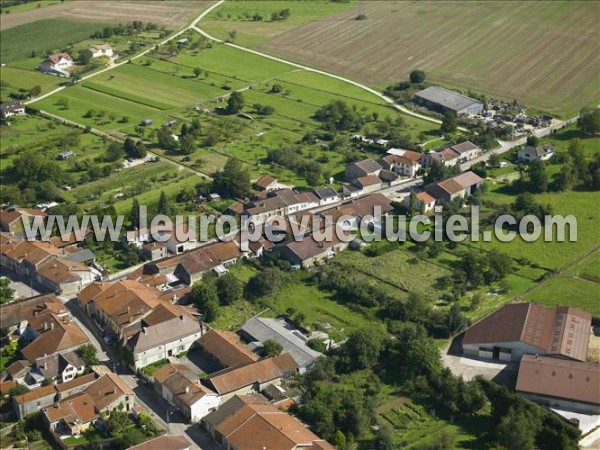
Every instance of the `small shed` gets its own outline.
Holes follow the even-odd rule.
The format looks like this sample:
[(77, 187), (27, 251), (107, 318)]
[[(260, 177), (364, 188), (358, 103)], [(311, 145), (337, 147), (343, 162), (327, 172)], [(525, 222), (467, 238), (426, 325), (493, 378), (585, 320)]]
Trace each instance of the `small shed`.
[(140, 124), (143, 126), (148, 126), (152, 124), (153, 122), (153, 120), (148, 118), (141, 120)]
[(59, 154), (57, 157), (58, 160), (65, 160), (75, 156), (75, 153), (72, 151), (67, 151)]

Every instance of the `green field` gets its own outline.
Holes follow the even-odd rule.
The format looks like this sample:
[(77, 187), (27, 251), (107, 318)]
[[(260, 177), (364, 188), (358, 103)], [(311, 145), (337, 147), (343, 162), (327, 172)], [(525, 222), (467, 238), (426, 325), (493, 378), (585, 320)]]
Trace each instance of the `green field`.
[(14, 27), (2, 32), (2, 45), (0, 49), (0, 59), (6, 64), (31, 57), (34, 51), (40, 63), (46, 53), (55, 51), (88, 38), (92, 33), (105, 27), (105, 23), (82, 21), (74, 21), (58, 19), (48, 19)]
[[(338, 3), (323, 0), (305, 1), (284, 1), (272, 0), (267, 2), (263, 1), (249, 0), (241, 2), (227, 2), (212, 11), (202, 23), (202, 28), (215, 37), (226, 40), (230, 31), (235, 30), (237, 34), (236, 43), (246, 46), (255, 46), (265, 42), (269, 39), (282, 34), (296, 27), (325, 17), (329, 15), (348, 10), (356, 2)], [(285, 20), (271, 21), (271, 14), (286, 8), (290, 10), (290, 16)], [(254, 21), (246, 16), (258, 13), (263, 17), (263, 21)]]
[(36, 86), (40, 86), (42, 94), (49, 92), (58, 87), (65, 82), (65, 78), (56, 77), (33, 70), (39, 61), (35, 61), (31, 67), (24, 68), (22, 67), (4, 67), (0, 68), (0, 78), (2, 85), (0, 88), (0, 95), (3, 101), (9, 101), (10, 94), (19, 94), (21, 89), (27, 91)]
[[(221, 168), (228, 157), (236, 157), (247, 164), (255, 177), (272, 172), (282, 181), (301, 186), (307, 182), (290, 170), (265, 165), (263, 161), (269, 149), (296, 145), (308, 131), (318, 129), (321, 125), (313, 117), (318, 108), (334, 100), (344, 100), (368, 116), (375, 112), (382, 118), (399, 114), (375, 96), (355, 86), (322, 75), (304, 71), (223, 45), (217, 45), (201, 51), (185, 50), (172, 60), (168, 61), (149, 56), (101, 74), (36, 103), (35, 107), (83, 124), (119, 135), (123, 133), (134, 134), (135, 125), (145, 118), (154, 119), (154, 124), (148, 129), (153, 130), (174, 117), (186, 122), (197, 116), (202, 122), (201, 143), (215, 127), (225, 136), (210, 147), (200, 145), (191, 157), (192, 165), (200, 161), (202, 165), (199, 169), (208, 175)], [(299, 150), (309, 160), (319, 159), (326, 176), (335, 175), (343, 171), (345, 160), (341, 153), (328, 151), (321, 146), (305, 145)], [(246, 105), (243, 111), (255, 118), (251, 120), (213, 114), (222, 106), (231, 89), (242, 89)], [(414, 139), (422, 133), (432, 132), (438, 126), (403, 115), (406, 125), (404, 131)], [(268, 116), (256, 116), (253, 104), (273, 106), (275, 112)], [(273, 84), (279, 84), (282, 89), (280, 93), (270, 93)], [(69, 99), (69, 107), (65, 108), (60, 102), (65, 98)], [(197, 78), (192, 72), (197, 66), (202, 72)], [(90, 109), (95, 113), (92, 117), (85, 117)], [(125, 123), (120, 119), (126, 115), (130, 120)], [(193, 111), (192, 106), (209, 112)]]

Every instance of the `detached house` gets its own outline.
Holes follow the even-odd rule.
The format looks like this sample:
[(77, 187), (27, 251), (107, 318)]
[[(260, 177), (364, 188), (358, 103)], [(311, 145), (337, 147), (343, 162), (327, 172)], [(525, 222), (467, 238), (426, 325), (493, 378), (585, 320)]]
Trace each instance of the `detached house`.
[(11, 102), (0, 105), (0, 118), (6, 118), (17, 115), (25, 115), (25, 109), (24, 105), (20, 102)]
[(38, 66), (38, 69), (43, 72), (65, 77), (69, 76), (67, 69), (73, 66), (73, 60), (71, 56), (67, 53), (55, 53), (48, 56), (44, 62)]
[(92, 53), (92, 57), (94, 58), (101, 57), (105, 56), (111, 58), (113, 57), (113, 50), (111, 46), (107, 44), (98, 44), (100, 45), (95, 45), (89, 48)]
[(469, 141), (466, 141), (461, 143), (450, 146), (450, 149), (459, 154), (459, 158), (461, 162), (471, 160), (476, 158), (482, 154), (481, 148)]
[(389, 154), (379, 160), (379, 164), (385, 169), (406, 177), (415, 177), (421, 168), (420, 158), (418, 159), (412, 158), (402, 155)]
[(536, 147), (530, 146), (526, 146), (518, 151), (517, 155), (517, 159), (523, 162), (528, 163), (534, 160), (540, 160), (545, 161), (551, 158), (557, 152), (554, 146), (550, 144), (544, 144), (546, 145)]

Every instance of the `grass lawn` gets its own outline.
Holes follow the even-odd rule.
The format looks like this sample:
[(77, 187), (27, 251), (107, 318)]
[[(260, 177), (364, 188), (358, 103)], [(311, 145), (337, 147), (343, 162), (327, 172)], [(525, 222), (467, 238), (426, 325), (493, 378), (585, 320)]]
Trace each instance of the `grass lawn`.
[(157, 361), (142, 368), (141, 371), (148, 376), (152, 376), (157, 370), (169, 363), (168, 359), (162, 359), (158, 361)]
[[(600, 236), (597, 225), (600, 218), (600, 209), (592, 207), (600, 201), (600, 192), (572, 191), (559, 193), (555, 192), (535, 195), (536, 199), (543, 204), (550, 204), (555, 214), (564, 215), (574, 215), (577, 220), (577, 242), (557, 242), (555, 238), (552, 242), (546, 242), (542, 239), (532, 242), (527, 242), (518, 237), (508, 244), (495, 239), (486, 243), (482, 242), (476, 243), (477, 247), (488, 250), (497, 249), (515, 258), (524, 257), (548, 269), (556, 269), (564, 265), (593, 246), (600, 244)], [(502, 186), (490, 186), (490, 197), (496, 201), (513, 202), (515, 197), (502, 193)]]
[(435, 291), (434, 286), (437, 279), (450, 274), (450, 270), (441, 265), (433, 264), (427, 260), (420, 259), (401, 248), (379, 256), (371, 257), (359, 252), (347, 251), (335, 257), (335, 261), (343, 266), (358, 277), (364, 277), (366, 282), (373, 282), (378, 283), (403, 297), (409, 292), (421, 292), (431, 298), (437, 298), (439, 291)]
[(8, 64), (16, 60), (27, 58), (31, 56), (32, 52), (39, 56), (39, 64), (43, 59), (43, 55), (48, 52), (57, 51), (69, 45), (88, 38), (93, 33), (104, 28), (107, 24), (97, 22), (56, 19), (45, 19), (7, 29), (2, 32), (2, 45), (0, 51), (0, 58), (4, 64)]
[(222, 95), (224, 91), (218, 87), (212, 86), (207, 82), (190, 77), (186, 78), (176, 75), (168, 74), (152, 68), (134, 64), (126, 64), (114, 70), (101, 74), (82, 84), (86, 88), (109, 94), (115, 97), (128, 100), (162, 110), (198, 103)]
[(581, 308), (591, 313), (596, 317), (600, 317), (600, 283), (567, 275), (559, 275), (554, 277), (527, 293), (524, 297), (525, 300), (532, 301), (549, 306), (563, 306), (567, 305)]
[[(109, 120), (110, 115), (114, 115), (117, 120), (124, 116), (129, 116), (131, 124), (135, 124), (145, 118), (158, 118), (161, 114), (161, 109), (145, 105), (86, 88), (83, 84), (70, 87), (56, 95), (44, 99), (38, 102), (34, 103), (34, 107), (89, 126), (105, 130), (124, 128), (125, 125)], [(103, 118), (92, 117), (88, 118), (83, 117), (89, 110), (93, 110), (97, 113), (101, 111), (106, 112)], [(65, 97), (70, 103), (69, 107), (60, 106), (60, 101)]]
[(274, 314), (286, 314), (291, 307), (296, 313), (302, 313), (305, 318), (304, 323), (314, 329), (322, 329), (330, 334), (333, 339), (339, 340), (355, 329), (362, 328), (378, 329), (383, 332), (383, 325), (375, 319), (366, 317), (359, 312), (354, 311), (348, 306), (338, 302), (331, 293), (319, 290), (310, 280), (310, 273), (299, 271), (291, 274), (291, 280), (275, 296), (265, 299), (265, 304), (270, 307)]
[(37, 60), (28, 60), (28, 62), (32, 62), (31, 67), (17, 67), (7, 66), (0, 68), (0, 79), (2, 82), (2, 86), (0, 90), (1, 99), (8, 101), (10, 94), (19, 94), (22, 88), (27, 91), (36, 86), (40, 86), (42, 94), (49, 92), (66, 82), (66, 79), (54, 76), (35, 71), (35, 66), (40, 62)]

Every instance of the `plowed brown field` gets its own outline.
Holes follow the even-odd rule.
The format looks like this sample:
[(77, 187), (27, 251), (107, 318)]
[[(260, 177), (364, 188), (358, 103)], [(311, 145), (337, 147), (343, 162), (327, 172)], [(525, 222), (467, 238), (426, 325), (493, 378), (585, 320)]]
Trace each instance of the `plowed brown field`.
[(146, 1), (104, 0), (100, 1), (74, 0), (59, 4), (10, 14), (1, 15), (0, 29), (2, 30), (44, 19), (57, 18), (72, 20), (92, 20), (96, 22), (123, 23), (135, 20), (140, 20), (144, 22), (152, 22), (171, 27), (182, 26), (190, 22), (209, 6), (214, 1), (200, 0), (160, 1), (152, 0)]
[(600, 99), (600, 2), (565, 1), (561, 2), (525, 1), (466, 2), (462, 1), (432, 2), (377, 1), (365, 3), (366, 20), (353, 20), (359, 9), (334, 15), (296, 28), (272, 39), (261, 47), (266, 51), (378, 86), (405, 79), (410, 71), (416, 68), (425, 70), (430, 81), (465, 90), (471, 89), (484, 94), (509, 100), (516, 99), (529, 106), (564, 115), (575, 114), (582, 106), (597, 104)]

